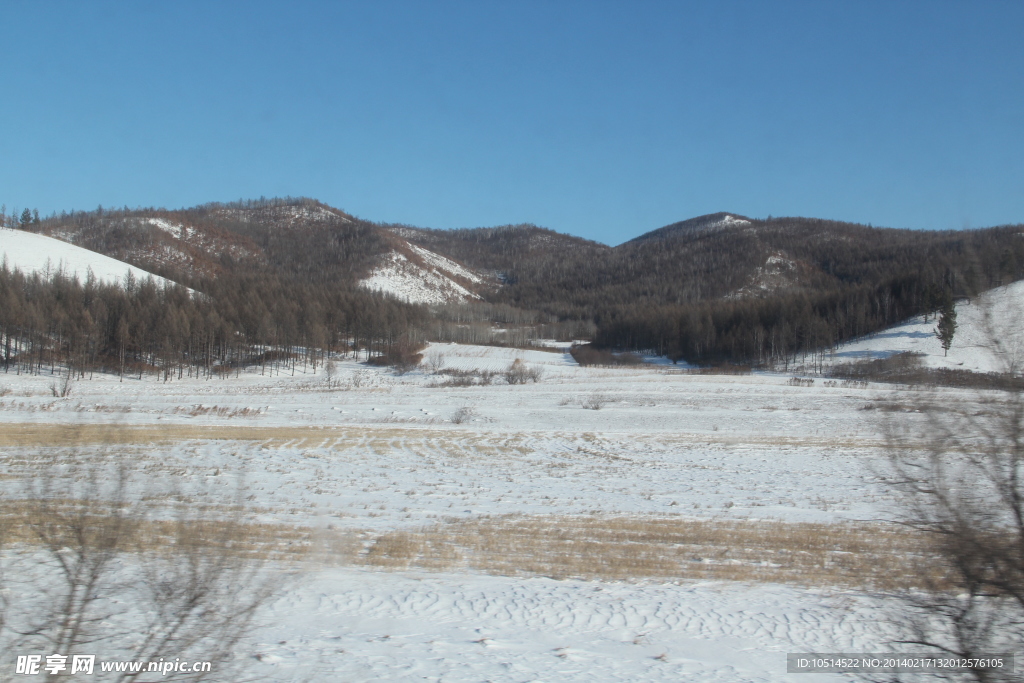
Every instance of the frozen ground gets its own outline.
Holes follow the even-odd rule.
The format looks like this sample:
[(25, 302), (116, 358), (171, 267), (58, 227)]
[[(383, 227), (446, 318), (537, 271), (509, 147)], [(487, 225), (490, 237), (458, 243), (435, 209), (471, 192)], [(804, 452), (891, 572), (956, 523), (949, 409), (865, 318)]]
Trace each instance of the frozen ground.
[[(198, 505), (231, 501), (239, 481), (262, 522), (307, 533), (316, 550), (298, 562), (298, 578), (270, 605), (261, 627), (241, 656), (254, 658), (255, 673), (273, 681), (804, 681), (807, 676), (786, 674), (786, 652), (889, 650), (884, 602), (860, 589), (760, 582), (638, 577), (629, 581), (553, 578), (537, 571), (480, 569), (451, 560), (430, 571), (402, 562), (378, 565), (354, 560), (380, 540), (493, 519), (561, 520), (629, 518), (645, 528), (665, 519), (836, 524), (889, 518), (890, 500), (873, 475), (885, 459), (884, 427), (896, 421), (920, 434), (925, 424), (913, 407), (922, 393), (891, 385), (816, 381), (809, 385), (780, 374), (700, 375), (670, 364), (614, 369), (578, 368), (562, 343), (534, 350), (440, 344), (427, 348), (421, 369), (402, 375), (349, 360), (337, 360), (328, 376), (324, 368), (248, 372), (220, 379), (124, 379), (104, 375), (77, 382), (66, 399), (52, 396), (53, 376), (0, 375), (0, 487), (7, 496), (23, 495), (17, 484), (47, 455), (62, 459), (68, 477), (79, 471), (75, 461), (129, 459), (146, 480), (191, 493)], [(923, 321), (915, 321), (842, 347), (835, 361), (918, 350), (928, 365), (996, 369), (990, 349), (981, 344), (986, 308), (978, 301), (957, 306), (960, 326), (948, 359)], [(991, 318), (1003, 345), (1013, 351), (1023, 290), (1019, 284), (995, 293)], [(989, 396), (949, 389), (943, 399), (953, 409), (972, 411)], [(508, 385), (503, 372), (517, 360), (540, 375), (537, 383)], [(453, 387), (451, 380), (469, 372), (491, 384)], [(841, 675), (814, 675), (818, 681), (851, 680)]]
[[(597, 369), (573, 367), (569, 354), (444, 344), (445, 363), (459, 369), (501, 370), (518, 357), (542, 372), (539, 383), (464, 387), (434, 387), (441, 377), (419, 372), (398, 376), (353, 362), (338, 362), (331, 386), (321, 372), (269, 377), (251, 371), (235, 379), (162, 381), (99, 377), (77, 383), (68, 399), (53, 398), (48, 387), (53, 377), (0, 376), (11, 392), (0, 400), (0, 418), (12, 431), (42, 424), (123, 426), (151, 430), (142, 440), (168, 434), (161, 447), (138, 446), (140, 461), (171, 469), (185, 482), (212, 469), (247, 471), (256, 504), (270, 516), (292, 520), (300, 513), (305, 524), (384, 527), (423, 522), (443, 515), (603, 513), (721, 515), (808, 521), (877, 518), (879, 494), (866, 479), (862, 464), (880, 455), (879, 414), (869, 408), (891, 390), (885, 387), (798, 387), (782, 375), (700, 376), (664, 369)], [(469, 416), (460, 425), (451, 421), (460, 408)]]
[[(624, 681), (665, 681), (764, 682), (809, 680), (807, 675), (786, 674), (786, 652), (871, 651), (885, 632), (878, 627), (879, 605), (869, 598), (842, 593), (777, 586), (721, 583), (657, 584), (581, 581), (434, 573), (380, 573), (341, 569), (320, 572), (272, 604), (273, 626), (261, 631), (255, 654), (261, 662), (254, 671), (280, 681), (297, 675), (325, 681), (442, 681), (459, 682)], [(852, 681), (849, 676), (814, 674), (814, 681)]]
[[(257, 369), (224, 379), (136, 380), (102, 376), (76, 383), (69, 398), (53, 398), (50, 376), (0, 375), (0, 439), (6, 455), (0, 479), (11, 496), (39, 454), (68, 452), (72, 458), (127, 457), (151, 481), (170, 482), (208, 504), (229, 499), (241, 473), (249, 500), (263, 521), (370, 539), (389, 532), (494, 515), (615, 515), (715, 520), (743, 519), (818, 522), (877, 519), (887, 514), (888, 499), (870, 474), (884, 454), (879, 405), (906, 402), (901, 391), (885, 385), (792, 386), (785, 375), (695, 375), (670, 366), (626, 369), (579, 368), (563, 348), (524, 350), (444, 344), (426, 351), (444, 369), (497, 372), (491, 386), (441, 387), (447, 376), (422, 369), (401, 376), (349, 360), (336, 362), (329, 381), (322, 368), (261, 375)], [(330, 558), (306, 561), (297, 583), (274, 603), (250, 653), (270, 680), (364, 681), (427, 680), (460, 681), (804, 681), (785, 672), (786, 651), (867, 651), (885, 649), (874, 599), (850, 590), (824, 590), (785, 585), (702, 581), (564, 581), (532, 575), (490, 576), (480, 571), (375, 570)], [(500, 375), (516, 359), (541, 372), (538, 383), (506, 385)], [(899, 419), (918, 420), (916, 413), (896, 413)]]

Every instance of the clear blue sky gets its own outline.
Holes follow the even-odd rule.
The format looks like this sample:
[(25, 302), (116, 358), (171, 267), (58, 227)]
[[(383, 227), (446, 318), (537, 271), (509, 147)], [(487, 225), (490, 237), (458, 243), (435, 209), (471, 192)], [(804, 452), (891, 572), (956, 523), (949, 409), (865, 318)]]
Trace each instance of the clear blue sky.
[(759, 2), (613, 2), (550, 0), (539, 2), (16, 2), (0, 0), (0, 200), (10, 208), (38, 207), (41, 213), (106, 206), (182, 206), (263, 196), (308, 195), (367, 219), (445, 228), (528, 222), (614, 244), (677, 220), (721, 210), (756, 216), (803, 215), (913, 228), (962, 228), (1024, 221), (1024, 2), (863, 1)]

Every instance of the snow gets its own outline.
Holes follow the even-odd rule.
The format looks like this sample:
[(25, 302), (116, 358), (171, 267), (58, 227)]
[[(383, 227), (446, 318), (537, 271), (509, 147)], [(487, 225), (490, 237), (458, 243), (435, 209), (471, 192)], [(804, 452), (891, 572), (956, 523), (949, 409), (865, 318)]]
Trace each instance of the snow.
[(425, 364), (434, 356), (440, 354), (445, 368), (467, 371), (498, 372), (504, 371), (514, 362), (518, 360), (547, 372), (554, 370), (567, 370), (570, 374), (578, 367), (568, 351), (568, 343), (549, 347), (551, 351), (500, 347), (466, 345), (451, 343), (437, 343), (429, 345), (423, 353)]
[[(868, 467), (884, 459), (885, 445), (876, 414), (857, 409), (894, 391), (884, 385), (849, 389), (789, 386), (787, 376), (766, 374), (742, 376), (693, 375), (667, 368), (586, 369), (575, 365), (564, 346), (546, 351), (438, 343), (425, 351), (443, 353), (445, 368), (500, 371), (516, 360), (544, 371), (538, 383), (446, 388), (426, 368), (402, 375), (339, 358), (327, 384), (322, 370), (264, 376), (256, 369), (228, 379), (163, 381), (102, 376), (78, 382), (66, 400), (49, 395), (50, 376), (0, 375), (10, 393), (0, 398), (0, 432), (13, 435), (46, 425), (109, 425), (139, 430), (139, 446), (125, 445), (139, 470), (189, 491), (220, 490), (233, 496), (234, 473), (243, 473), (251, 504), (265, 523), (309, 527), (333, 534), (376, 534), (457, 520), (519, 515), (567, 516), (596, 514), (704, 519), (771, 519), (824, 522), (879, 518), (889, 500), (869, 476)], [(301, 578), (271, 605), (261, 630), (243, 652), (258, 659), (255, 671), (268, 680), (631, 681), (800, 681), (784, 672), (786, 651), (879, 651), (883, 638), (876, 599), (856, 591), (720, 581), (604, 581), (492, 575), (472, 570), (371, 569), (325, 558), (303, 564)], [(29, 460), (19, 457), (30, 447), (14, 446), (0, 473), (0, 486), (10, 487)], [(477, 417), (457, 425), (451, 415), (469, 405)], [(583, 408), (579, 398), (601, 397), (600, 410)], [(106, 446), (81, 446), (83, 455), (105, 456)]]
[(451, 278), (444, 270), (464, 278), (473, 274), (445, 258), (417, 247), (413, 247), (422, 258), (424, 253), (432, 256), (423, 259), (432, 267), (426, 269), (412, 262), (402, 253), (393, 251), (385, 256), (382, 263), (375, 268), (368, 277), (359, 282), (360, 286), (366, 289), (383, 292), (412, 303), (429, 304), (456, 303), (482, 299), (479, 295), (473, 293)]
[(476, 284), (482, 283), (483, 279), (477, 274), (469, 270), (457, 263), (445, 257), (415, 245), (410, 244), (409, 247), (423, 260), (432, 268), (470, 281)]
[(743, 225), (749, 225), (751, 222), (747, 220), (738, 218), (727, 214), (725, 217), (711, 225), (707, 228), (718, 227), (727, 227)]
[(187, 237), (188, 231), (182, 224), (175, 223), (159, 218), (148, 218), (145, 222), (167, 233), (176, 238), (180, 238)]
[[(564, 343), (547, 342), (550, 351), (438, 343), (425, 350), (426, 363), (403, 376), (349, 359), (335, 359), (329, 382), (322, 367), (262, 374), (258, 368), (220, 379), (142, 380), (99, 375), (76, 383), (69, 398), (53, 398), (50, 375), (0, 374), (0, 494), (18, 495), (17, 482), (30, 474), (39, 454), (61, 451), (31, 439), (70, 426), (85, 435), (117, 425), (128, 435), (115, 451), (100, 440), (77, 447), (78, 458), (128, 456), (140, 473), (208, 502), (234, 499), (236, 475), (242, 476), (249, 502), (263, 523), (315, 530), (325, 538), (355, 538), (357, 550), (382, 534), (506, 517), (562, 519), (598, 515), (636, 519), (759, 520), (830, 523), (883, 519), (892, 514), (892, 500), (874, 475), (886, 456), (885, 420), (899, 420), (913, 435), (927, 424), (920, 413), (866, 410), (876, 404), (906, 402), (901, 387), (880, 384), (790, 386), (788, 374), (699, 375), (672, 366), (599, 368), (575, 366)], [(860, 590), (753, 582), (639, 578), (630, 581), (558, 579), (525, 570), (488, 573), (456, 565), (435, 570), (370, 567), (331, 553), (327, 542), (313, 556), (297, 563), (298, 578), (270, 604), (253, 639), (239, 648), (262, 680), (359, 681), (804, 681), (808, 677), (786, 674), (786, 652), (875, 652), (889, 650), (885, 599)], [(989, 350), (974, 342), (988, 309), (994, 327), (1018, 329), (1024, 285), (1017, 283), (957, 309), (961, 326), (950, 358), (969, 367), (987, 368)], [(845, 352), (880, 354), (931, 344), (912, 321), (846, 348)], [(498, 372), (488, 386), (444, 386), (445, 370)], [(542, 372), (538, 383), (507, 385), (499, 373), (515, 360)], [(943, 389), (947, 401), (971, 412), (992, 398), (961, 389)], [(850, 681), (846, 675), (817, 675), (814, 681)], [(468, 421), (452, 420), (461, 407), (472, 409)], [(440, 374), (430, 373), (430, 356), (442, 361)], [(939, 362), (941, 349), (929, 347), (929, 362)]]
[[(255, 671), (281, 681), (298, 674), (313, 680), (406, 681), (669, 681), (800, 681), (807, 677), (786, 674), (786, 651), (869, 651), (878, 644), (877, 605), (868, 598), (770, 585), (753, 586), (707, 583), (684, 585), (646, 585), (453, 574), (407, 573), (382, 575), (364, 571), (332, 570), (323, 572), (273, 605), (272, 626), (263, 631), (256, 647), (261, 664)], [(814, 681), (849, 681), (849, 676), (817, 674)]]
[(177, 238), (181, 237), (181, 223), (172, 223), (171, 221), (160, 218), (146, 218), (145, 222), (166, 232), (171, 236)]
[[(777, 252), (769, 255), (763, 266), (759, 266), (751, 276), (747, 285), (725, 296), (726, 300), (762, 295), (794, 285), (796, 281), (795, 274), (797, 264), (781, 253)], [(748, 221), (739, 221), (745, 223)]]
[[(960, 369), (987, 372), (1021, 371), (1024, 360), (1024, 293), (1024, 281), (1019, 281), (990, 291), (972, 300), (956, 301), (957, 329), (948, 355), (944, 355), (940, 342), (935, 333), (937, 321), (933, 315), (925, 322), (923, 316), (917, 316), (891, 328), (843, 344), (830, 358), (831, 363), (849, 362), (872, 358), (885, 358), (898, 353), (907, 352), (922, 354), (922, 362), (926, 367)], [(991, 340), (997, 340), (1000, 346), (996, 347)]]
[(158, 285), (173, 285), (170, 281), (123, 262), (51, 237), (25, 231), (0, 228), (0, 259), (11, 269), (16, 268), (26, 273), (38, 272), (42, 274), (60, 272), (84, 282), (90, 270), (97, 280), (109, 283), (122, 283), (127, 272), (131, 272), (138, 282), (152, 277)]

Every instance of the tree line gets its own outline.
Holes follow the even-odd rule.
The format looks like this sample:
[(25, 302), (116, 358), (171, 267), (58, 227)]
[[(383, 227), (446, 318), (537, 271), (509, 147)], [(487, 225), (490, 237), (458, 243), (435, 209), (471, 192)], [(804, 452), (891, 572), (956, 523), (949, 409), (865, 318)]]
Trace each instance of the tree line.
[(394, 354), (400, 349), (422, 343), (427, 311), (372, 292), (335, 290), (310, 284), (286, 283), (273, 275), (243, 277), (213, 283), (200, 295), (180, 286), (159, 286), (151, 279), (136, 281), (128, 276), (124, 283), (104, 283), (90, 277), (84, 283), (56, 272), (48, 278), (11, 269), (0, 265), (0, 328), (4, 372), (55, 373), (63, 371), (81, 376), (96, 371), (113, 372), (120, 376), (152, 374), (167, 380), (184, 376), (211, 377), (240, 371), (242, 367), (256, 365), (266, 372), (294, 372), (299, 365), (317, 367), (330, 354), (374, 356)]

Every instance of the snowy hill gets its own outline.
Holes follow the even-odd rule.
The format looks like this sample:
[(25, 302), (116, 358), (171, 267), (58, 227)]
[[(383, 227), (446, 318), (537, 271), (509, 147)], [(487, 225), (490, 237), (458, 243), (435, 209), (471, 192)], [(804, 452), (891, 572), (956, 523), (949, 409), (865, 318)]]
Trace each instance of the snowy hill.
[(383, 292), (412, 303), (424, 304), (464, 303), (482, 298), (468, 288), (482, 284), (483, 280), (480, 276), (447, 258), (423, 248), (408, 243), (409, 255), (396, 251), (389, 252), (366, 278), (360, 281), (360, 286), (366, 289)]
[(0, 261), (10, 269), (17, 269), (26, 273), (54, 273), (60, 271), (70, 277), (75, 277), (84, 282), (90, 270), (97, 280), (109, 283), (120, 283), (130, 271), (138, 282), (151, 277), (160, 285), (175, 284), (170, 281), (138, 268), (96, 252), (91, 251), (48, 236), (18, 230), (0, 229)]
[(901, 352), (923, 353), (922, 362), (929, 367), (962, 369), (983, 372), (1001, 372), (1010, 369), (1020, 372), (1024, 359), (1024, 280), (988, 291), (973, 300), (961, 300), (956, 303), (957, 328), (948, 356), (944, 356), (940, 343), (934, 332), (937, 320), (931, 315), (926, 323), (922, 316), (916, 316), (901, 324), (842, 345), (834, 355), (833, 362), (842, 363), (871, 358), (885, 358)]

